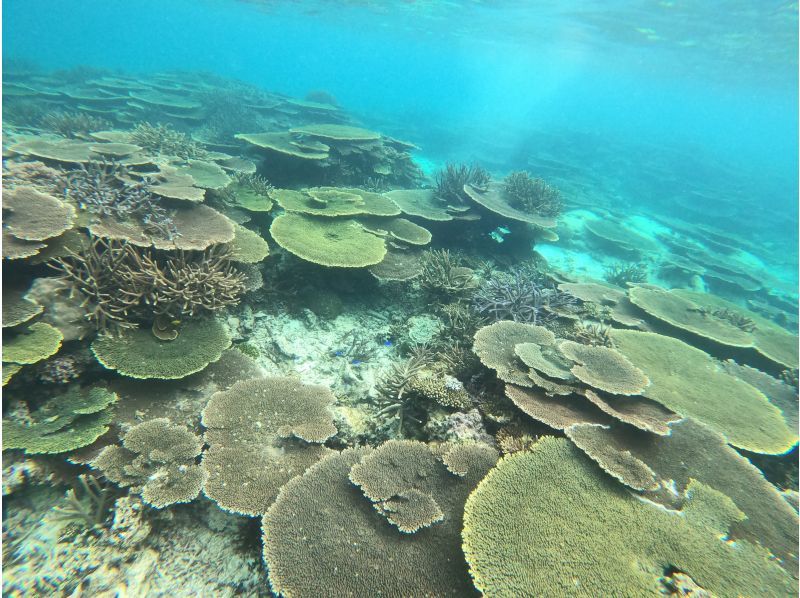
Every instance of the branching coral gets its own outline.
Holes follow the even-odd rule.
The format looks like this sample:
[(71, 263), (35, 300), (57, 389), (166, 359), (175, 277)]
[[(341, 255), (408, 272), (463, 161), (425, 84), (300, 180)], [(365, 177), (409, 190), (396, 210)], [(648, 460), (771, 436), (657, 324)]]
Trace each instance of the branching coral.
[(404, 425), (410, 422), (421, 423), (410, 413), (413, 409), (412, 402), (413, 395), (409, 392), (411, 386), (417, 375), (421, 373), (430, 364), (432, 357), (429, 351), (423, 349), (415, 352), (410, 358), (402, 362), (393, 364), (387, 375), (379, 384), (377, 388), (379, 395), (377, 403), (380, 409), (378, 416), (385, 418), (395, 423), (397, 437), (402, 436)]
[(505, 192), (509, 199), (509, 203), (514, 207), (533, 214), (555, 217), (561, 213), (563, 206), (560, 191), (539, 178), (532, 178), (526, 170), (509, 173), (504, 182)]
[(175, 130), (171, 126), (159, 124), (154, 125), (143, 121), (131, 133), (131, 142), (136, 144), (151, 152), (163, 155), (177, 156), (184, 159), (191, 158), (201, 159), (208, 157), (208, 152), (197, 143), (185, 134)]
[(252, 173), (245, 173), (237, 172), (235, 175), (235, 182), (240, 186), (262, 196), (270, 198), (275, 188), (265, 177)]
[(604, 277), (606, 281), (623, 288), (627, 287), (627, 283), (642, 283), (647, 281), (648, 275), (648, 270), (646, 264), (642, 263), (631, 263), (621, 264), (617, 263), (610, 267), (606, 268)]
[(85, 136), (89, 133), (111, 128), (111, 123), (105, 119), (90, 115), (84, 112), (49, 112), (43, 116), (40, 122), (40, 126), (44, 129), (52, 131), (66, 138), (73, 138)]
[(202, 252), (187, 252), (167, 253), (122, 242), (96, 238), (80, 252), (67, 257), (54, 260), (56, 267), (75, 292), (84, 297), (84, 306), (88, 308), (87, 319), (93, 320), (99, 329), (104, 330), (110, 326), (121, 328), (136, 328), (138, 320), (160, 315), (166, 315), (174, 318), (193, 317), (237, 304), (245, 289), (245, 275), (233, 267), (229, 248), (222, 246), (214, 246)]
[(473, 292), (476, 286), (473, 277), (473, 270), (460, 265), (460, 260), (452, 255), (447, 249), (442, 250), (431, 250), (424, 253), (421, 260), (421, 271), (419, 282), (422, 289), (432, 296), (443, 296), (449, 298), (455, 298), (467, 296)]
[(458, 204), (464, 202), (464, 186), (468, 184), (481, 190), (486, 188), (491, 179), (489, 173), (479, 165), (467, 166), (463, 164), (457, 165), (449, 162), (444, 169), (437, 172), (435, 176), (435, 196), (441, 201)]
[(56, 506), (53, 510), (52, 519), (57, 522), (69, 525), (73, 525), (93, 531), (98, 531), (105, 527), (110, 514), (112, 501), (114, 495), (109, 485), (100, 483), (95, 476), (85, 474), (78, 476), (76, 485), (66, 492), (64, 504)]
[(510, 320), (535, 324), (550, 321), (556, 316), (554, 310), (574, 305), (576, 300), (572, 295), (554, 288), (545, 287), (527, 274), (520, 270), (513, 270), (508, 274), (500, 273), (488, 279), (475, 295), (473, 305), (476, 311), (495, 320)]
[(58, 179), (58, 187), (67, 197), (77, 202), (80, 208), (102, 217), (109, 216), (121, 221), (134, 220), (144, 224), (145, 228), (157, 233), (163, 233), (166, 238), (171, 239), (176, 233), (174, 224), (168, 212), (150, 192), (147, 184), (133, 181), (131, 174), (126, 167), (112, 162), (90, 162), (85, 165), (81, 164), (78, 169), (67, 173)]

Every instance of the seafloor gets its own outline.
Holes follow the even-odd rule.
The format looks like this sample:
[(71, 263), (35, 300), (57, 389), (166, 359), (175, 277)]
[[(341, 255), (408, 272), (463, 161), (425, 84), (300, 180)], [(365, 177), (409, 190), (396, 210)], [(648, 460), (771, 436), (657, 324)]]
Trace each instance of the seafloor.
[(388, 134), (366, 128), (322, 90), (297, 99), (206, 74), (163, 73), (141, 76), (85, 68), (49, 73), (20, 64), (3, 73), (3, 596), (415, 596), (706, 595), (794, 596), (797, 591), (797, 471), (798, 383), (796, 263), (763, 226), (746, 239), (730, 225), (749, 216), (732, 173), (715, 171), (728, 187), (668, 172), (665, 155), (605, 147), (588, 167), (576, 131), (560, 150), (532, 152), (514, 165), (448, 163), (437, 169), (396, 123)]

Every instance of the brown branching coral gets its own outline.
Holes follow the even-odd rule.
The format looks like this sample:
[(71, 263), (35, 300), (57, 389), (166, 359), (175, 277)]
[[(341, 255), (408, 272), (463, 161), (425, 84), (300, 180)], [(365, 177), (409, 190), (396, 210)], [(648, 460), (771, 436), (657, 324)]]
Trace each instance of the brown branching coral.
[(199, 144), (185, 134), (175, 130), (171, 126), (159, 124), (154, 125), (143, 121), (131, 132), (131, 142), (136, 144), (151, 152), (164, 155), (171, 155), (186, 159), (191, 158), (201, 159), (208, 156), (208, 152)]
[(453, 204), (457, 204), (465, 202), (464, 186), (468, 184), (480, 190), (485, 189), (492, 178), (487, 171), (478, 165), (468, 166), (463, 164), (457, 165), (449, 162), (445, 168), (435, 174), (435, 197), (442, 201)]
[(92, 132), (108, 129), (112, 126), (108, 120), (98, 117), (90, 115), (84, 112), (49, 112), (43, 116), (40, 122), (40, 126), (45, 129), (67, 138), (74, 138), (86, 136)]
[(561, 213), (563, 206), (560, 191), (539, 178), (533, 178), (525, 171), (511, 172), (505, 179), (505, 192), (509, 199), (512, 206), (533, 214), (556, 217)]
[(234, 268), (229, 249), (223, 246), (214, 246), (202, 252), (184, 252), (170, 253), (139, 247), (123, 242), (96, 238), (79, 253), (74, 253), (69, 257), (54, 260), (56, 268), (71, 285), (73, 290), (84, 297), (83, 305), (88, 309), (87, 317), (102, 331), (110, 327), (123, 328), (136, 328), (139, 320), (165, 315), (172, 318), (193, 317), (237, 304), (245, 289), (245, 275)]
[(111, 162), (91, 162), (63, 175), (57, 179), (57, 187), (60, 192), (77, 203), (80, 208), (100, 217), (110, 217), (122, 221), (132, 220), (140, 222), (148, 229), (155, 233), (161, 233), (168, 239), (172, 239), (177, 233), (174, 222), (166, 209), (160, 204), (159, 199), (150, 193), (148, 184), (141, 182), (136, 182), (127, 167)]
[(467, 296), (474, 292), (476, 285), (471, 268), (460, 266), (460, 260), (452, 255), (447, 249), (426, 251), (423, 255), (421, 262), (421, 274), (419, 280), (421, 288), (429, 294), (435, 296), (442, 296), (450, 298), (457, 298)]

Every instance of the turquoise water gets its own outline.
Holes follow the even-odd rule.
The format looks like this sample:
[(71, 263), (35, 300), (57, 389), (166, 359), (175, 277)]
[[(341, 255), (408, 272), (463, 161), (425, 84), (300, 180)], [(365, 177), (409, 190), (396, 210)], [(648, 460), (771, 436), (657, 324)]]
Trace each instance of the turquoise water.
[[(275, 0), (7, 1), (3, 6), (4, 307), (4, 595), (111, 595), (120, 588), (135, 596), (332, 595), (674, 595), (698, 586), (718, 595), (794, 595), (797, 586), (798, 4), (775, 1)], [(537, 190), (513, 191), (514, 172)], [(748, 518), (737, 524), (726, 501)], [(639, 523), (625, 542), (627, 521)]]

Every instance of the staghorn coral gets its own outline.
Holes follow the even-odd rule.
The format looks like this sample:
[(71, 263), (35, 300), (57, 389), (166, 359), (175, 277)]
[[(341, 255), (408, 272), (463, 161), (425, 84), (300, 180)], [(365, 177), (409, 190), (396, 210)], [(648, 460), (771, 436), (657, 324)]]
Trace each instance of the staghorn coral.
[(575, 594), (589, 596), (607, 595), (612, 587), (614, 595), (625, 597), (659, 596), (659, 578), (669, 566), (689, 573), (702, 587), (719, 596), (751, 594), (777, 596), (794, 594), (796, 581), (776, 564), (768, 552), (756, 544), (741, 540), (726, 542), (729, 528), (745, 517), (730, 498), (702, 482), (691, 480), (684, 494), (686, 501), (680, 513), (668, 511), (634, 497), (567, 440), (548, 437), (539, 441), (531, 450), (506, 456), (481, 482), (466, 502), (462, 535), (464, 551), (476, 588), (486, 595), (514, 596)]
[(172, 424), (166, 417), (146, 421), (130, 429), (123, 438), (122, 446), (112, 445), (105, 447), (91, 463), (92, 467), (101, 471), (106, 478), (122, 487), (130, 487), (132, 491), (140, 493), (143, 501), (158, 509), (177, 503), (191, 502), (198, 496), (206, 478), (206, 473), (200, 466), (195, 464), (195, 458), (200, 454), (203, 443), (201, 438), (182, 426)]
[(120, 329), (137, 328), (137, 320), (147, 320), (160, 315), (176, 318), (194, 317), (215, 312), (238, 303), (245, 289), (245, 275), (232, 266), (232, 248), (216, 245), (204, 251), (171, 253), (137, 246), (125, 242), (92, 238), (79, 253), (71, 252), (71, 256), (53, 260), (54, 266), (73, 291), (83, 297), (83, 304), (87, 309), (87, 316), (102, 332), (110, 327)]
[(414, 351), (408, 359), (398, 363), (393, 363), (390, 369), (379, 382), (377, 386), (378, 397), (376, 402), (379, 409), (378, 416), (392, 422), (396, 426), (395, 433), (400, 438), (403, 434), (403, 430), (408, 428), (411, 423), (422, 423), (412, 413), (414, 409), (413, 400), (414, 396), (411, 392), (411, 386), (415, 379), (424, 369), (430, 365), (433, 357), (429, 350), (422, 348)]
[(617, 263), (605, 269), (604, 277), (606, 281), (619, 287), (624, 288), (628, 286), (628, 283), (643, 283), (647, 282), (648, 274), (647, 264), (643, 263), (629, 263), (621, 264)]
[(428, 294), (434, 297), (451, 300), (470, 296), (476, 288), (472, 270), (462, 265), (461, 259), (451, 254), (448, 249), (441, 250), (427, 250), (422, 254), (421, 263), (421, 269), (419, 281), (420, 287)]
[(479, 313), (496, 321), (505, 320), (535, 324), (551, 322), (557, 315), (556, 310), (571, 307), (576, 304), (576, 299), (570, 294), (554, 287), (548, 288), (524, 271), (516, 268), (507, 274), (498, 273), (491, 277), (479, 288), (473, 299), (473, 307)]
[(183, 133), (177, 131), (169, 125), (158, 124), (154, 126), (146, 121), (137, 125), (130, 134), (131, 143), (137, 144), (149, 152), (167, 156), (175, 156), (185, 159), (191, 158), (203, 159), (208, 157), (208, 152), (199, 144)]
[(487, 171), (478, 165), (468, 166), (461, 164), (448, 163), (443, 170), (438, 171), (435, 175), (435, 197), (443, 202), (457, 205), (465, 202), (464, 185), (470, 185), (482, 190), (486, 188), (492, 178)]
[(533, 214), (552, 217), (556, 217), (561, 213), (563, 206), (560, 191), (556, 188), (548, 184), (541, 178), (532, 178), (527, 171), (517, 171), (509, 174), (504, 181), (504, 191), (509, 200), (511, 206)]
[(150, 186), (143, 182), (135, 182), (132, 174), (127, 167), (113, 162), (105, 162), (91, 161), (61, 175), (57, 181), (57, 187), (67, 198), (76, 202), (80, 208), (100, 217), (108, 216), (122, 222), (133, 220), (143, 225), (145, 230), (155, 233), (159, 233), (170, 240), (178, 234), (170, 214), (161, 204), (158, 198), (150, 193)]
[(89, 133), (103, 130), (111, 128), (111, 124), (108, 120), (82, 112), (49, 112), (43, 116), (40, 120), (39, 126), (44, 129), (55, 133), (63, 137), (70, 138), (87, 138)]
[(71, 525), (98, 532), (107, 527), (107, 520), (110, 514), (113, 495), (108, 485), (103, 484), (91, 475), (83, 474), (78, 476), (76, 484), (66, 493), (64, 503), (54, 507), (51, 520), (57, 523)]
[(568, 333), (570, 339), (585, 345), (600, 346), (611, 347), (611, 342), (610, 333), (611, 327), (602, 323), (596, 322), (590, 322), (581, 320), (575, 323), (574, 327)]

